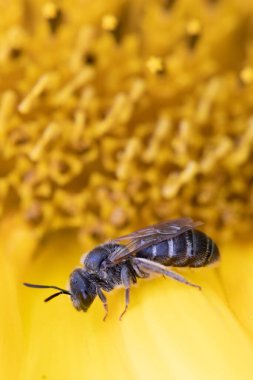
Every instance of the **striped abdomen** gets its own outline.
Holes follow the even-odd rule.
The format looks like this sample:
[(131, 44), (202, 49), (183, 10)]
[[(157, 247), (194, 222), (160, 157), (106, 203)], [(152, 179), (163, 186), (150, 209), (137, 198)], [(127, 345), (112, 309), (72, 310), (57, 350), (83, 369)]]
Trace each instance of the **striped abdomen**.
[(215, 242), (202, 232), (197, 230), (189, 230), (173, 238), (151, 246), (140, 251), (135, 256), (140, 257), (155, 261), (167, 266), (182, 267), (186, 266), (191, 267), (200, 267), (209, 265), (215, 262), (219, 259), (219, 251)]

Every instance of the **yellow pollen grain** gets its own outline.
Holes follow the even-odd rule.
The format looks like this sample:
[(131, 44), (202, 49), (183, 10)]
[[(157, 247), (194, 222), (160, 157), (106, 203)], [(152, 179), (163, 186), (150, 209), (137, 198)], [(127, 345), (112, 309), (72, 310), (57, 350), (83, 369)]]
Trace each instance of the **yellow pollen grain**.
[(192, 35), (192, 36), (200, 34), (201, 30), (201, 24), (199, 20), (197, 19), (191, 19), (186, 25), (186, 30), (187, 34)]
[(219, 78), (212, 78), (207, 85), (204, 91), (203, 92), (197, 108), (196, 111), (196, 120), (200, 123), (205, 123), (208, 119), (210, 116), (211, 108), (216, 97), (221, 87), (221, 84)]
[(120, 162), (116, 170), (117, 176), (120, 179), (124, 179), (128, 177), (130, 173), (131, 169), (131, 163), (132, 161), (140, 150), (141, 149), (140, 142), (137, 138), (132, 138), (129, 142), (127, 146), (121, 156)]
[(68, 102), (70, 97), (74, 94), (74, 92), (83, 86), (87, 84), (93, 79), (94, 75), (94, 71), (90, 68), (85, 68), (78, 72), (75, 77), (60, 90), (55, 96), (54, 100), (54, 104), (57, 106), (64, 104), (64, 102)]
[(159, 57), (152, 56), (147, 60), (146, 65), (147, 69), (153, 74), (155, 74), (163, 72), (164, 68), (164, 64), (162, 59)]
[(241, 80), (244, 84), (251, 84), (253, 81), (253, 67), (248, 66), (244, 68), (243, 68), (239, 74), (239, 76)]
[(242, 135), (240, 140), (238, 144), (235, 148), (232, 155), (228, 157), (227, 162), (227, 164), (231, 166), (236, 165), (240, 166), (241, 165), (248, 160), (253, 149), (253, 118), (251, 118), (248, 122), (248, 126), (244, 134)]
[(57, 15), (58, 9), (57, 5), (55, 3), (51, 2), (47, 2), (43, 7), (43, 15), (47, 18), (53, 18)]
[(222, 139), (222, 143), (218, 142), (215, 148), (210, 151), (203, 159), (200, 165), (200, 170), (205, 173), (210, 171), (213, 169), (217, 168), (219, 161), (223, 158), (227, 157), (228, 153), (232, 152), (233, 146), (232, 141), (228, 138), (223, 137)]
[(105, 134), (110, 131), (110, 129), (114, 127), (117, 128), (117, 124), (126, 122), (129, 116), (129, 112), (132, 112), (129, 108), (130, 105), (127, 98), (125, 94), (121, 93), (116, 96), (111, 108), (108, 113), (105, 119), (98, 124), (95, 133), (96, 137), (101, 136)]
[(141, 99), (145, 92), (146, 86), (146, 85), (145, 81), (139, 78), (135, 80), (134, 79), (130, 94), (129, 95), (130, 101), (134, 103)]
[(26, 114), (30, 112), (34, 104), (39, 101), (39, 97), (41, 96), (43, 92), (49, 89), (52, 83), (52, 74), (45, 74), (40, 78), (31, 90), (18, 106), (18, 109), (20, 113)]
[(82, 110), (77, 110), (74, 116), (74, 122), (72, 132), (70, 137), (73, 147), (78, 147), (82, 142), (83, 130), (84, 130), (87, 119), (87, 117), (86, 113)]
[(0, 106), (0, 137), (2, 138), (8, 130), (8, 129), (11, 117), (15, 111), (15, 109), (17, 102), (17, 96), (15, 92), (10, 90), (9, 90), (5, 92), (4, 91), (2, 98)]
[(176, 174), (169, 176), (163, 188), (162, 189), (162, 194), (164, 198), (169, 199), (173, 198), (182, 186), (187, 183), (191, 181), (198, 172), (199, 171), (199, 167), (197, 163), (193, 161), (190, 161), (186, 167), (180, 174)]
[(107, 31), (113, 31), (117, 28), (118, 24), (118, 20), (115, 16), (111, 14), (106, 14), (108, 15), (103, 16), (102, 21), (102, 28)]
[(155, 161), (157, 157), (159, 154), (159, 149), (163, 141), (169, 133), (171, 126), (170, 120), (167, 116), (163, 115), (158, 121), (155, 129), (153, 134), (150, 139), (149, 143), (146, 149), (143, 153), (143, 159), (147, 162)]
[(44, 131), (44, 132), (40, 139), (35, 146), (34, 146), (29, 155), (31, 159), (31, 160), (36, 161), (41, 157), (50, 141), (51, 141), (57, 137), (59, 133), (59, 127), (57, 123), (52, 122), (48, 125)]

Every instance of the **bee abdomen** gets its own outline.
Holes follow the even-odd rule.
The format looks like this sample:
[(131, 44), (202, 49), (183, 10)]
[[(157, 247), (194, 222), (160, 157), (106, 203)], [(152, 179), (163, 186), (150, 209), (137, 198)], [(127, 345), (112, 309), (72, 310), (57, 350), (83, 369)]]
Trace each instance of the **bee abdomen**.
[(186, 265), (190, 267), (200, 267), (209, 265), (218, 261), (219, 257), (219, 251), (217, 246), (214, 241), (201, 231), (196, 230), (188, 231), (192, 236), (192, 254), (187, 257), (189, 257)]
[(170, 239), (149, 247), (137, 253), (137, 256), (149, 259), (160, 263), (167, 266), (182, 267), (188, 266), (189, 267), (200, 267), (209, 265), (215, 262), (219, 259), (219, 251), (214, 241), (201, 231), (195, 230), (189, 230), (174, 238)]

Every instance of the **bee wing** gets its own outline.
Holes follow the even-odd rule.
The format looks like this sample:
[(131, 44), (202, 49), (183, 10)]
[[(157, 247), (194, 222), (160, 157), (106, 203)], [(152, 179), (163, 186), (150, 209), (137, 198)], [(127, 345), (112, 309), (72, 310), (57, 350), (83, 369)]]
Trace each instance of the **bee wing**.
[(114, 263), (118, 263), (125, 259), (129, 256), (133, 256), (137, 252), (154, 244), (157, 244), (161, 242), (175, 237), (191, 229), (193, 229), (202, 224), (201, 222), (196, 222), (189, 218), (180, 218), (156, 224), (139, 230), (130, 234), (121, 237), (111, 241), (110, 243), (116, 244), (120, 244), (120, 246), (108, 256), (109, 260)]

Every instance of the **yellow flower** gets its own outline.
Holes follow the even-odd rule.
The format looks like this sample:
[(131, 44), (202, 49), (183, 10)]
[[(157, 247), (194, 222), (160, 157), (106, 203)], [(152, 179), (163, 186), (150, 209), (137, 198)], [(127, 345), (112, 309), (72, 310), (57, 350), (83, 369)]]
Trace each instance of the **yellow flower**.
[[(253, 210), (252, 183), (253, 174), (252, 159), (253, 133), (252, 102), (253, 68), (251, 19), (253, 15), (253, 6), (250, 1), (157, 1), (153, 0), (117, 1), (29, 1), (16, 0), (2, 10), (0, 25), (0, 161), (0, 197), (1, 203), (0, 237), (1, 304), (0, 329), (1, 379), (142, 379), (199, 380), (208, 379), (251, 380), (253, 371), (253, 287), (252, 283), (253, 247), (250, 241)], [(22, 286), (23, 281), (65, 287), (70, 273), (78, 264), (82, 253), (107, 240), (156, 222), (186, 215), (204, 222), (203, 230), (218, 241), (222, 258), (219, 267), (185, 271), (183, 275), (189, 280), (202, 286), (202, 292), (169, 279), (157, 278), (150, 281), (140, 281), (138, 287), (131, 288), (131, 304), (121, 323), (118, 318), (124, 307), (124, 291), (116, 289), (109, 296), (109, 315), (105, 324), (102, 320), (104, 313), (101, 302), (96, 300), (87, 314), (76, 312), (66, 294), (44, 305), (43, 301), (50, 293), (46, 290), (29, 289)]]
[[(18, 300), (13, 274), (5, 262), (3, 277), (5, 288), (1, 294), (3, 311), (5, 362), (5, 378), (17, 378), (20, 373), (22, 379), (44, 378), (79, 379), (90, 377), (105, 379), (121, 377), (125, 379), (134, 378), (189, 379), (250, 379), (253, 367), (251, 359), (253, 346), (252, 339), (252, 282), (249, 269), (252, 264), (252, 248), (237, 245), (222, 247), (223, 258), (219, 272), (215, 269), (201, 269), (192, 273), (187, 271), (187, 278), (203, 287), (201, 292), (170, 280), (156, 278), (152, 281), (141, 281), (138, 287), (132, 288), (130, 307), (122, 322), (118, 322), (118, 317), (124, 306), (123, 290), (114, 291), (109, 297), (109, 315), (105, 324), (102, 320), (104, 312), (101, 304), (97, 299), (87, 314), (76, 312), (66, 296), (45, 305), (42, 301), (49, 291), (21, 289), (18, 285)], [(40, 283), (64, 285), (66, 278), (77, 262), (80, 249), (73, 234), (71, 232), (48, 238), (41, 246), (37, 259), (31, 262), (25, 278)], [(12, 232), (8, 234), (7, 227), (0, 229), (9, 240), (2, 248), (8, 256), (15, 256), (20, 246), (24, 256), (33, 251), (32, 236), (21, 224), (15, 222), (11, 227)], [(238, 251), (243, 249), (244, 261), (238, 256)]]

